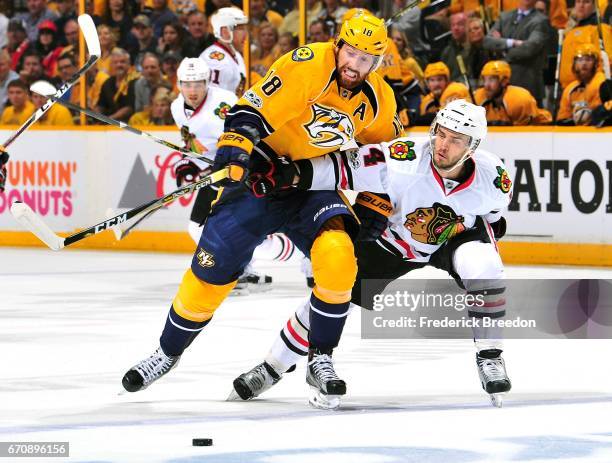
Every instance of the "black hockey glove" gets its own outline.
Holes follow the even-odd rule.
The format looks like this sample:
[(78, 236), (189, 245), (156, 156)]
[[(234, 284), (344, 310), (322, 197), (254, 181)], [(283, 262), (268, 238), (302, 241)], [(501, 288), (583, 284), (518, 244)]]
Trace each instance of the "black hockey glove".
[(177, 188), (184, 184), (193, 183), (197, 179), (201, 172), (201, 169), (189, 158), (185, 157), (179, 161), (174, 165), (174, 169), (176, 180)]
[(387, 227), (388, 223), (388, 218), (392, 213), (392, 207), (389, 196), (385, 194), (375, 194), (368, 192), (360, 192), (357, 197), (353, 209), (358, 218), (361, 223), (360, 229), (356, 239), (358, 241), (375, 241), (380, 237)]
[(0, 151), (0, 192), (4, 192), (7, 175), (7, 172), (6, 165), (9, 159), (9, 155), (8, 153), (4, 151)]
[(291, 189), (294, 185), (295, 181), (299, 176), (299, 172), (296, 165), (288, 158), (284, 157), (280, 157), (259, 164), (249, 175), (244, 183), (254, 196), (260, 198)]
[(220, 170), (228, 166), (230, 167), (230, 181), (242, 182), (247, 178), (248, 172), (248, 165), (251, 152), (253, 148), (259, 141), (259, 135), (255, 128), (245, 126), (232, 129), (222, 134), (217, 144), (218, 148), (213, 168), (214, 171)]

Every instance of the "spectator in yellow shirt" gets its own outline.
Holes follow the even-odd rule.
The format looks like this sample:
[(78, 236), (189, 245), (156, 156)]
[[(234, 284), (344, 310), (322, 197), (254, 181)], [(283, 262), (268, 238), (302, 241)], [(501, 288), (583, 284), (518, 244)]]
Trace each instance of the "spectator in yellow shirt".
[(572, 81), (564, 90), (561, 98), (557, 121), (558, 125), (591, 125), (592, 111), (602, 104), (600, 97), (600, 88), (605, 79), (603, 72), (597, 70), (599, 59), (599, 49), (590, 43), (580, 45), (576, 50), (574, 54), (573, 70), (576, 80)]
[[(37, 122), (38, 125), (47, 126), (70, 126), (74, 125), (72, 116), (69, 110), (58, 103), (51, 106), (47, 111)], [(36, 109), (40, 108), (48, 99), (44, 97), (32, 92), (31, 99)]]
[(29, 91), (28, 86), (22, 81), (18, 79), (11, 81), (8, 85), (8, 99), (11, 105), (5, 108), (0, 117), (0, 125), (22, 125), (33, 113), (36, 109), (29, 98)]
[(258, 40), (259, 45), (255, 53), (252, 54), (251, 69), (262, 76), (266, 74), (274, 62), (278, 58), (277, 45), (279, 35), (277, 30), (272, 24), (262, 24), (259, 29)]
[(510, 85), (511, 71), (510, 65), (504, 61), (491, 61), (486, 63), (481, 72), (484, 86), (476, 90), (474, 97), (477, 104), (486, 108), (488, 125), (536, 125), (549, 124), (553, 121), (549, 111), (537, 107), (536, 99), (524, 88)]
[(129, 125), (136, 126), (154, 125), (158, 126), (173, 125), (174, 123), (170, 108), (171, 103), (176, 97), (166, 86), (159, 86), (151, 92), (151, 97), (149, 105), (145, 110), (134, 114), (128, 121)]

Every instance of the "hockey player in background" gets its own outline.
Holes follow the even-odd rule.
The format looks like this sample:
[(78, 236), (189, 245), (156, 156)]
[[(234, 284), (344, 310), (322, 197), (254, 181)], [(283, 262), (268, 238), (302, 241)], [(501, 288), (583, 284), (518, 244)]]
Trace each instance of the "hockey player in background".
[(211, 70), (211, 76), (210, 85), (222, 88), (233, 92), (239, 97), (243, 95), (246, 79), (246, 67), (241, 53), (246, 37), (248, 19), (240, 9), (235, 7), (220, 8), (210, 19), (216, 41), (202, 52), (200, 56), (208, 65)]
[[(191, 150), (204, 155), (209, 163), (190, 157), (185, 157), (174, 165), (177, 187), (196, 181), (199, 177), (210, 174), (217, 149), (217, 142), (222, 133), (227, 111), (239, 101), (234, 93), (227, 90), (209, 85), (210, 71), (205, 61), (198, 58), (185, 58), (181, 63), (177, 72), (180, 94), (171, 105), (171, 112), (186, 147)], [(202, 233), (203, 224), (210, 211), (212, 202), (218, 194), (218, 187), (212, 186), (198, 191), (190, 217), (188, 232), (197, 245)], [(293, 243), (283, 234), (269, 235), (256, 250), (255, 254), (259, 259), (287, 261), (291, 258), (295, 250)], [(269, 289), (272, 281), (271, 277), (258, 274), (249, 265), (239, 279), (236, 289), (241, 295), (253, 290), (257, 291)]]
[[(219, 139), (214, 170), (229, 167), (232, 181), (227, 183), (207, 220), (190, 268), (185, 274), (171, 307), (156, 351), (129, 370), (123, 378), (123, 387), (130, 392), (142, 390), (164, 375), (176, 365), (184, 351), (210, 321), (214, 313), (234, 287), (238, 277), (251, 259), (254, 249), (271, 233), (282, 231), (312, 260), (315, 285), (310, 300), (309, 359), (306, 378), (312, 389), (311, 404), (328, 408), (346, 391), (346, 384), (335, 373), (331, 356), (340, 339), (349, 307), (351, 292), (357, 270), (352, 239), (357, 224), (350, 207), (337, 191), (300, 191), (288, 188), (269, 196), (266, 187), (286, 182), (274, 176), (278, 157), (283, 156), (293, 160), (319, 158), (350, 143), (378, 143), (398, 137), (403, 129), (395, 117), (396, 106), (392, 88), (375, 72), (385, 51), (387, 36), (384, 21), (362, 11), (344, 22), (335, 43), (318, 43), (296, 49), (277, 60), (265, 78), (249, 89), (227, 115), (224, 134)], [(252, 191), (246, 191), (241, 183)]]
[[(502, 215), (510, 200), (512, 183), (502, 161), (493, 154), (477, 148), (486, 136), (487, 128), (485, 109), (462, 100), (455, 100), (439, 111), (431, 126), (429, 139), (399, 138), (386, 143), (362, 146), (358, 151), (336, 152), (326, 156), (296, 162), (284, 168), (293, 175), (279, 174), (301, 189), (346, 189), (361, 191), (354, 208), (363, 223), (374, 225), (362, 231), (363, 241), (357, 240), (355, 246), (358, 263), (357, 279), (352, 291), (352, 303), (371, 310), (373, 301), (363, 299), (362, 288), (366, 280), (375, 293), (381, 293), (387, 285), (408, 272), (428, 265), (447, 271), (468, 294), (484, 295), (483, 307), (471, 306), (468, 316), (497, 318), (505, 316), (504, 283), (504, 268), (495, 243), (505, 232), (505, 221)], [(271, 387), (307, 353), (309, 346), (310, 311), (317, 310), (307, 300), (286, 323), (263, 362), (235, 379), (231, 398), (247, 400), (257, 396)], [(476, 363), (482, 385), (497, 406), (501, 404), (501, 393), (509, 391), (511, 386), (502, 357), (501, 331), (475, 328)]]

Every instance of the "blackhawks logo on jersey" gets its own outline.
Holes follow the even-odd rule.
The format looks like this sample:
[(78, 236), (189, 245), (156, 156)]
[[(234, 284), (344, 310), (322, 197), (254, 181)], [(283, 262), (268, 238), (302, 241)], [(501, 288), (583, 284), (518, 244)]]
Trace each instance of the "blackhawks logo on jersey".
[(297, 62), (311, 60), (314, 56), (314, 52), (308, 47), (303, 46), (305, 47), (300, 47), (295, 50), (294, 51), (292, 55), (292, 60)]
[(224, 59), (225, 58), (225, 54), (219, 51), (213, 51), (209, 54), (209, 58), (220, 61)]
[(416, 159), (416, 153), (412, 148), (414, 147), (415, 143), (411, 141), (397, 141), (389, 146), (390, 157), (395, 160), (402, 161), (406, 160), (411, 161)]
[(348, 142), (353, 138), (354, 128), (351, 118), (346, 114), (331, 108), (315, 104), (312, 107), (313, 116), (311, 121), (303, 126), (311, 138), (310, 144), (314, 146), (325, 148), (334, 147), (340, 147)]
[(493, 182), (494, 186), (499, 189), (504, 193), (507, 193), (511, 190), (512, 182), (509, 177), (507, 171), (500, 166), (497, 166), (496, 168), (498, 175)]
[(226, 119), (228, 111), (232, 108), (226, 103), (225, 102), (221, 102), (218, 107), (214, 110), (215, 115), (216, 115), (223, 120)]
[(412, 238), (422, 243), (434, 245), (440, 245), (459, 233), (463, 232), (465, 229), (463, 216), (458, 216), (449, 206), (435, 202), (432, 207), (424, 208), (418, 208), (411, 213), (406, 215), (406, 220), (404, 225), (411, 233)]

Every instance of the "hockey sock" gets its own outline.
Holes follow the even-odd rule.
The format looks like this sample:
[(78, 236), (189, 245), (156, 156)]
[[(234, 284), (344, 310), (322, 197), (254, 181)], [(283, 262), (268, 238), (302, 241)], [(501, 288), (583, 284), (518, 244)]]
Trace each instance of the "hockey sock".
[(308, 354), (309, 344), (308, 342), (310, 318), (309, 320), (310, 298), (304, 300), (300, 307), (287, 322), (276, 339), (265, 360), (270, 365), (278, 372), (282, 373), (287, 371)]
[(329, 351), (333, 349), (338, 345), (349, 310), (350, 302), (336, 303), (331, 303), (325, 302), (317, 297), (313, 292), (310, 299), (310, 328), (309, 339), (310, 347), (322, 351)]
[(202, 322), (197, 322), (185, 319), (176, 313), (173, 306), (171, 306), (160, 340), (160, 345), (164, 353), (169, 356), (180, 356), (184, 351), (201, 331), (210, 321), (210, 319)]

